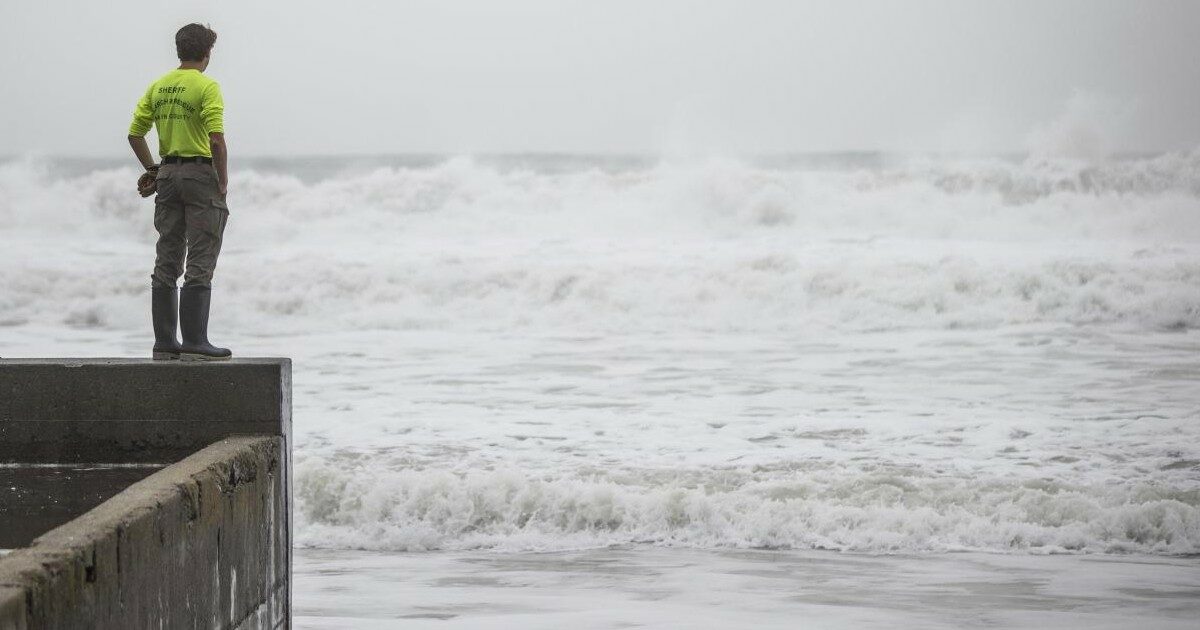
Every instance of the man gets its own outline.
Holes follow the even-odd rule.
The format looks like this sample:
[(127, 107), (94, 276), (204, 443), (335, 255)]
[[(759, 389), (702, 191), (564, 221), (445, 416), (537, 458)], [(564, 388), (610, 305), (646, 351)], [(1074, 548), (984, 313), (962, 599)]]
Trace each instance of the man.
[[(144, 197), (156, 193), (154, 223), (159, 234), (152, 280), (152, 320), (155, 337), (152, 359), (228, 360), (232, 355), (229, 349), (212, 346), (207, 337), (212, 280), (229, 212), (226, 204), (227, 176), (227, 155), (223, 126), (223, 100), (218, 83), (202, 74), (207, 69), (217, 34), (207, 26), (193, 23), (180, 28), (175, 37), (180, 65), (151, 84), (137, 104), (129, 132), (128, 142), (146, 171), (139, 180), (139, 192)], [(154, 125), (157, 130), (162, 165), (156, 164), (144, 137)], [(184, 286), (177, 294), (176, 281), (184, 274)], [(182, 345), (176, 339), (177, 321), (182, 334)]]

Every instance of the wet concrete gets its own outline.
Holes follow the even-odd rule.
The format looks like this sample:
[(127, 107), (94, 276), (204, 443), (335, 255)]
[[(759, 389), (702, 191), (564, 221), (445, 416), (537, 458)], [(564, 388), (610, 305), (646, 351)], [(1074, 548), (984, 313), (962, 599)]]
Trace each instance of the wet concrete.
[(11, 549), (0, 557), (0, 630), (168, 627), (205, 627), (238, 630), (290, 628), (291, 508), (291, 363), (289, 359), (247, 359), (201, 364), (120, 359), (0, 359), (0, 549)]
[(177, 463), (152, 473), (88, 512), (36, 538), (30, 545), (0, 557), (0, 630), (60, 630), (205, 627), (226, 630), (273, 629), (289, 627), (290, 541), (288, 506), (285, 502), (282, 439), (276, 435), (224, 439)]
[(38, 536), (79, 516), (119, 493), (127, 487), (161, 469), (162, 465), (111, 466), (87, 464), (81, 465), (45, 465), (27, 466), (9, 464), (0, 466), (0, 549), (11, 549), (27, 546)]
[(288, 359), (239, 359), (223, 362), (189, 362), (130, 359), (0, 359), (0, 462), (47, 463), (171, 463), (229, 435), (284, 435), (290, 439), (291, 417), (291, 365)]

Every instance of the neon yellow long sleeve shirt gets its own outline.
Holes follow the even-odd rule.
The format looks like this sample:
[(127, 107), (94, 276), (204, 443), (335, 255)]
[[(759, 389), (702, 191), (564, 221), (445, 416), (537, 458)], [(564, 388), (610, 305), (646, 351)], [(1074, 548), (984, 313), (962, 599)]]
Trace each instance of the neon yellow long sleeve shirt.
[(144, 137), (153, 126), (157, 129), (160, 156), (211, 156), (209, 133), (224, 133), (223, 121), (224, 103), (218, 83), (196, 69), (176, 69), (167, 73), (151, 84), (137, 104), (129, 131), (130, 136)]

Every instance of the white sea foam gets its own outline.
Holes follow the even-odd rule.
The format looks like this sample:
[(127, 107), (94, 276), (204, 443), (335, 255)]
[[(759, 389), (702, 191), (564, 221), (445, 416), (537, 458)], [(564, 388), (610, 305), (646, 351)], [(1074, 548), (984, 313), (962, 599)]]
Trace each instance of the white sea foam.
[[(1200, 212), (1200, 152), (1098, 164), (1048, 160), (951, 162), (916, 161), (896, 167), (820, 170), (755, 167), (723, 160), (607, 172), (595, 168), (557, 173), (498, 168), (459, 158), (422, 168), (384, 168), (343, 174), (307, 183), (289, 175), (234, 172), (231, 231), (218, 283), (248, 322), (287, 316), (282, 325), (384, 327), (491, 324), (512, 327), (590, 323), (598, 327), (698, 325), (710, 329), (789, 328), (798, 324), (862, 330), (913, 327), (982, 327), (1031, 322), (1106, 323), (1190, 328), (1200, 325)], [(133, 170), (112, 168), (63, 178), (49, 162), (17, 161), (0, 165), (0, 218), (12, 234), (68, 235), (107, 249), (142, 247), (153, 239), (148, 203), (128, 194)], [(28, 321), (51, 314), (75, 325), (119, 324), (122, 309), (105, 296), (132, 293), (146, 269), (98, 278), (79, 274), (69, 253), (59, 260), (36, 260), (46, 243), (33, 241), (24, 267), (6, 266), (0, 279), (7, 318)], [(89, 296), (88, 313), (64, 302), (80, 294)]]
[(483, 472), (459, 476), (447, 472), (355, 470), (317, 464), (304, 466), (296, 483), (301, 521), (299, 543), (306, 546), (398, 550), (462, 549), (555, 550), (633, 543), (711, 547), (854, 550), (874, 552), (987, 551), (1200, 553), (1200, 488), (1185, 491), (1135, 483), (1103, 487), (1074, 487), (1053, 482), (933, 478), (915, 474), (807, 475), (801, 478), (758, 476), (730, 487), (718, 488), (655, 484), (635, 485), (579, 478), (537, 479), (517, 471)]
[[(296, 358), (297, 541), (308, 546), (381, 549), (561, 549), (636, 542), (695, 547), (821, 548), (889, 552), (943, 551), (1200, 553), (1200, 446), (1195, 328), (1200, 327), (1200, 152), (1124, 160), (956, 160), (917, 158), (768, 164), (718, 160), (654, 164), (571, 163), (550, 168), (472, 159), (288, 173), (259, 164), (233, 173), (230, 227), (215, 284), (214, 332), (244, 355), (285, 354)], [(0, 355), (144, 352), (153, 206), (132, 194), (133, 169), (105, 167), (72, 170), (55, 161), (19, 160), (0, 163)]]

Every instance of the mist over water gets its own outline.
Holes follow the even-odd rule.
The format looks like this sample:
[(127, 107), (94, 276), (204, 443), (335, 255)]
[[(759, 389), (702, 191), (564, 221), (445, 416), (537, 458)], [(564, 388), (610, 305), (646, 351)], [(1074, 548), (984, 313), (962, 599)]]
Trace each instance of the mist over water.
[[(917, 552), (954, 551), (1200, 553), (1200, 343), (1200, 151), (1092, 160), (1049, 149), (1028, 158), (854, 154), (687, 160), (569, 156), (330, 158), (238, 162), (232, 175), (230, 228), (215, 282), (214, 332), (241, 353), (296, 357), (298, 538), (300, 545), (331, 548), (544, 550), (638, 543), (700, 547), (813, 548)], [(0, 163), (0, 341), (20, 352), (103, 338), (68, 354), (144, 351), (153, 235), (150, 203), (131, 194), (134, 170), (113, 163), (18, 159)]]

